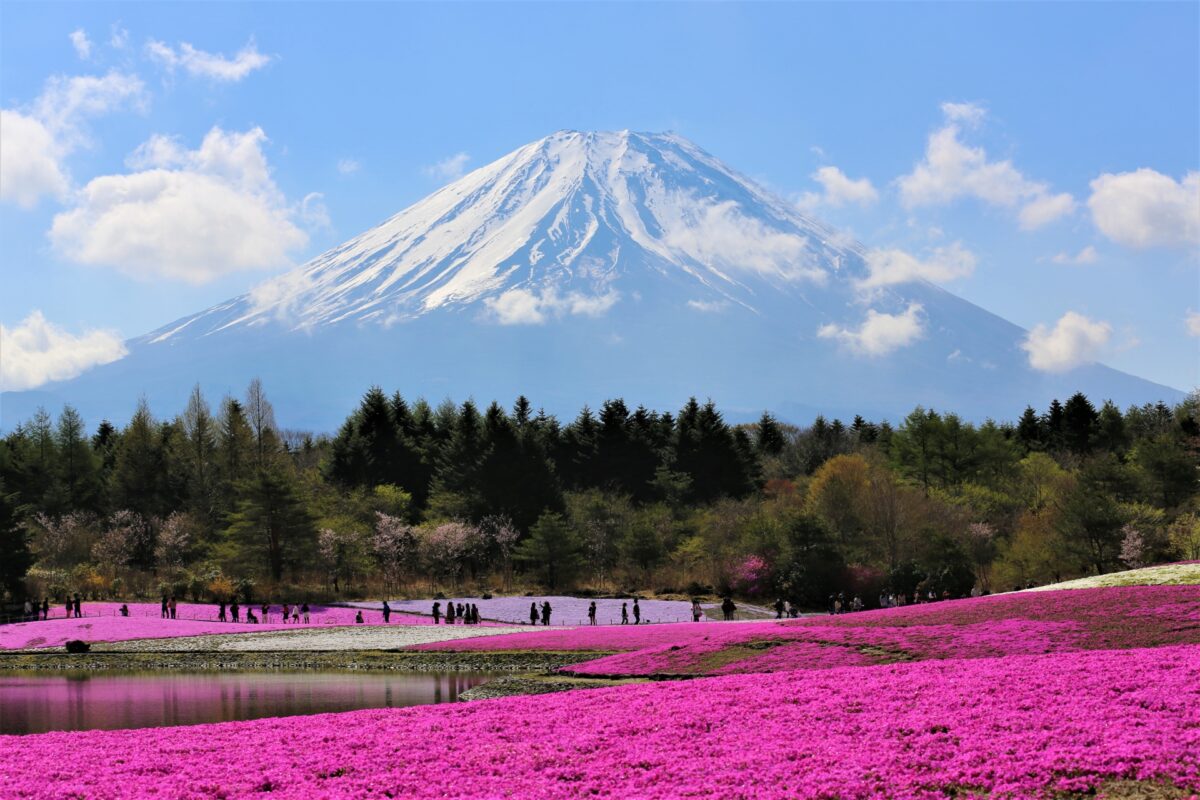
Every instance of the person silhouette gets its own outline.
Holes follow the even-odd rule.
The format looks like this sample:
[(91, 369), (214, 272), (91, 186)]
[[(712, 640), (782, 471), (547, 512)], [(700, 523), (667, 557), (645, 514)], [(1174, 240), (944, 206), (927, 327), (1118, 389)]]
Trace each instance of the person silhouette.
[(538, 607), (536, 601), (531, 603), (530, 612), (530, 619), (531, 625), (537, 625), (539, 620), (539, 614)]
[(597, 608), (595, 601), (592, 601), (589, 606), (588, 610), (588, 614), (589, 624), (593, 626), (597, 624), (596, 620)]
[(634, 624), (640, 624), (641, 618), (641, 612), (638, 599), (636, 597), (633, 601), (633, 608)]
[(390, 606), (386, 600), (382, 603), (382, 610), (383, 620), (386, 625), (390, 620), (391, 610)]
[(544, 601), (542, 608), (542, 622), (544, 626), (549, 626), (550, 622), (552, 609), (549, 601)]
[(440, 623), (441, 619), (441, 603), (436, 601), (433, 603), (432, 610), (433, 624), (436, 625)]
[(629, 615), (627, 603), (623, 602), (621, 608), (621, 624), (624, 625), (628, 624), (629, 620)]

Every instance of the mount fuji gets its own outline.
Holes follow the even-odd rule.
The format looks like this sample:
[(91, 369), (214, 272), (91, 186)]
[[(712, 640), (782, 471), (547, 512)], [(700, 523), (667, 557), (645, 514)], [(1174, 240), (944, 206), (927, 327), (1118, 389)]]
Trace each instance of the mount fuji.
[(970, 419), (1015, 417), (1027, 403), (1039, 406), (1077, 391), (1122, 404), (1181, 399), (1182, 393), (1094, 363), (1061, 374), (1035, 371), (1021, 346), (1028, 332), (924, 280), (879, 281), (863, 246), (760, 187), (682, 137), (671, 134), (560, 132), (536, 141), (466, 175), (355, 238), (237, 297), (127, 342), (128, 356), (68, 381), (3, 396), (5, 424), (10, 426), (40, 405), (74, 404), (89, 420), (126, 418), (140, 394), (160, 413), (179, 411), (197, 381), (211, 397), (241, 393), (252, 377), (261, 377), (284, 425), (332, 431), (373, 383), (415, 397), (510, 401), (521, 393), (552, 412), (572, 416), (580, 407), (617, 396), (654, 408), (675, 409), (689, 396), (710, 397), (736, 421), (768, 410), (799, 423), (816, 415), (897, 419), (917, 405), (957, 411)]

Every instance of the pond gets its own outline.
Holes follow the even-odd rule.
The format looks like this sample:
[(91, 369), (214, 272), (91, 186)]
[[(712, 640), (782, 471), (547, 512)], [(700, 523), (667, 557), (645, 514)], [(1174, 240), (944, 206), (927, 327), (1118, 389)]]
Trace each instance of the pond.
[(86, 672), (57, 674), (0, 672), (0, 734), (26, 734), (53, 731), (158, 727), (366, 709), (456, 702), (460, 693), (489, 679), (490, 674), (462, 672), (446, 673), (285, 672), (249, 673), (92, 673)]

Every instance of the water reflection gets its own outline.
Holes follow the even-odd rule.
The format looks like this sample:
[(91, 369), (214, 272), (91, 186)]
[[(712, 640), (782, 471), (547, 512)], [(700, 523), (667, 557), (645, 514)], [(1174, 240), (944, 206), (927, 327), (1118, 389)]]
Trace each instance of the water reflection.
[(0, 674), (0, 734), (24, 734), (51, 731), (156, 727), (353, 710), (455, 702), (461, 692), (488, 679), (484, 673), (370, 673), (352, 672), (190, 673), (174, 674), (150, 673), (93, 674), (85, 672), (57, 675), (9, 673)]

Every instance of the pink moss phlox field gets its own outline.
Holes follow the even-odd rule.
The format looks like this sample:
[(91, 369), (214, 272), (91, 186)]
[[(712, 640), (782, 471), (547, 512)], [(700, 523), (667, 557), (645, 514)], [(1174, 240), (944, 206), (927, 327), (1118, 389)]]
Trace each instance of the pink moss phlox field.
[[(247, 633), (310, 627), (354, 624), (357, 609), (331, 606), (310, 606), (309, 623), (285, 624), (279, 621), (280, 606), (272, 605), (271, 622), (254, 624), (217, 621), (217, 606), (198, 604), (178, 604), (176, 620), (162, 619), (159, 604), (129, 604), (130, 617), (123, 617), (118, 614), (119, 603), (97, 602), (84, 602), (82, 607), (85, 614), (95, 615), (74, 619), (64, 618), (62, 608), (53, 609), (49, 620), (0, 626), (0, 650), (59, 646), (72, 639), (94, 642), (113, 642), (152, 638), (170, 638), (217, 634)], [(392, 614), (391, 624), (418, 625), (432, 624), (430, 619), (408, 614)], [(365, 624), (382, 624), (382, 613), (363, 610)], [(260, 610), (254, 605), (256, 616)]]
[(419, 649), (590, 651), (619, 653), (572, 667), (573, 672), (596, 675), (711, 674), (821, 668), (906, 660), (985, 657), (1200, 643), (1200, 586), (1147, 586), (1004, 595), (835, 616), (822, 616), (782, 622), (740, 623), (706, 623), (629, 627), (602, 627), (539, 631), (479, 639), (420, 645)]
[(0, 796), (8, 798), (238, 798), (479, 797), (576, 798), (580, 797), (863, 798), (931, 798), (951, 795), (999, 798), (1051, 797), (1056, 792), (1091, 792), (1119, 779), (1200, 791), (1200, 646), (1171, 647), (861, 667), (644, 684), (464, 704), (172, 728), (0, 737)]

